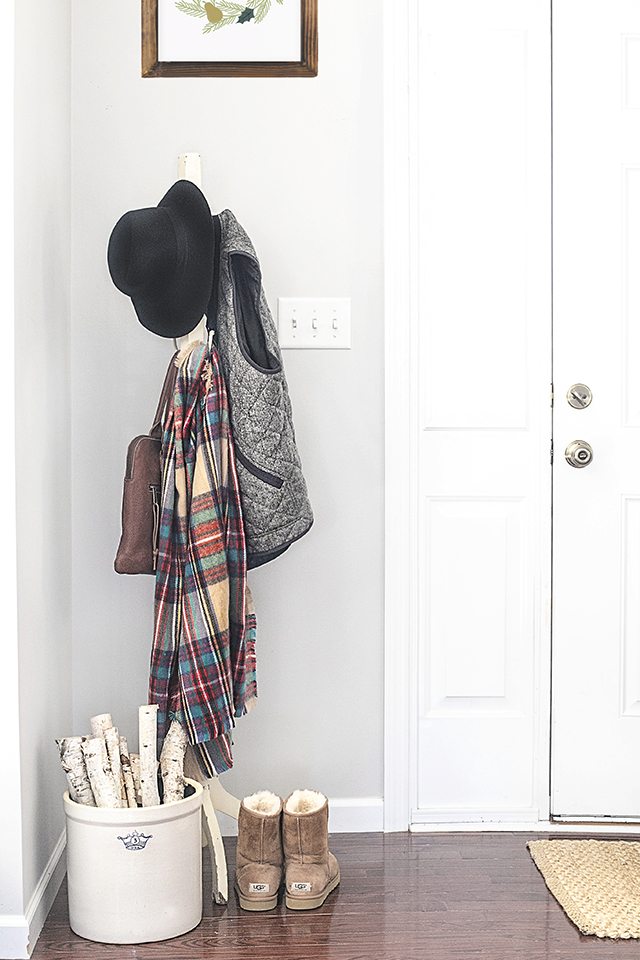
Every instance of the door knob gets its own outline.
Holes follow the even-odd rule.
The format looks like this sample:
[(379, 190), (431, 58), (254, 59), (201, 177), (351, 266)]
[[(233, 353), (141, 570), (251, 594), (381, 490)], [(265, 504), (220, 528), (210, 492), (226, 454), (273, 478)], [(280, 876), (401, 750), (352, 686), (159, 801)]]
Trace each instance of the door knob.
[(593, 459), (593, 450), (588, 442), (580, 440), (573, 440), (567, 447), (565, 451), (565, 458), (568, 463), (575, 468), (583, 468), (589, 465)]

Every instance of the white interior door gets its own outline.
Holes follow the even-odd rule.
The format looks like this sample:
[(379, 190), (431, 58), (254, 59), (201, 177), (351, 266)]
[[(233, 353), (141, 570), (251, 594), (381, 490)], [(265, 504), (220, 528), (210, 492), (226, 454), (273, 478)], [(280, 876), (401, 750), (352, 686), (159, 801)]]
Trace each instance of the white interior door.
[(548, 4), (535, 0), (422, 0), (414, 7), (418, 21), (415, 120), (415, 224), (418, 376), (418, 577), (419, 624), (413, 676), (419, 678), (412, 706), (413, 722), (411, 816), (413, 824), (441, 821), (536, 820), (548, 810), (548, 621), (550, 537), (551, 338), (550, 29)]
[[(552, 728), (552, 813), (582, 819), (605, 817), (640, 818), (640, 3), (634, 0), (553, 0), (554, 207), (554, 368), (555, 390), (553, 679)], [(575, 469), (564, 460), (565, 447), (573, 440), (586, 440), (594, 451), (592, 464)], [(565, 396), (574, 383), (585, 383), (593, 393), (591, 405), (573, 410)]]

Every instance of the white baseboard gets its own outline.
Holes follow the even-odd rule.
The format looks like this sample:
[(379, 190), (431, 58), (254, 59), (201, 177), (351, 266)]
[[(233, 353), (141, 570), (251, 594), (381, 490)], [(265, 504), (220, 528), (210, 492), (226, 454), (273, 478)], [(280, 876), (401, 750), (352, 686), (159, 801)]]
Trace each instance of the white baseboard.
[(24, 914), (1, 914), (0, 919), (0, 956), (5, 960), (24, 960), (29, 957), (28, 949), (29, 937), (28, 925)]
[(29, 932), (28, 955), (31, 955), (65, 875), (66, 869), (66, 859), (64, 855), (66, 843), (66, 833), (63, 829), (27, 906), (25, 914)]
[(344, 833), (379, 832), (383, 831), (384, 809), (383, 799), (375, 797), (365, 797), (363, 798), (346, 798), (330, 800), (329, 806), (330, 812), (329, 827), (330, 833)]
[(28, 960), (34, 948), (50, 909), (57, 894), (65, 874), (65, 863), (64, 852), (66, 839), (64, 830), (58, 840), (32, 894), (24, 914), (0, 915), (0, 957), (4, 960)]
[[(371, 797), (360, 798), (345, 798), (329, 799), (329, 808), (330, 812), (329, 829), (331, 833), (370, 832), (379, 832), (383, 830), (383, 798)], [(222, 835), (228, 837), (237, 836), (237, 821), (222, 814), (218, 814)]]
[(424, 822), (411, 824), (410, 829), (411, 833), (472, 833), (503, 832), (528, 833), (600, 835), (640, 835), (640, 825), (624, 823), (565, 823), (553, 821), (539, 821), (525, 822), (468, 822), (464, 823), (444, 822)]

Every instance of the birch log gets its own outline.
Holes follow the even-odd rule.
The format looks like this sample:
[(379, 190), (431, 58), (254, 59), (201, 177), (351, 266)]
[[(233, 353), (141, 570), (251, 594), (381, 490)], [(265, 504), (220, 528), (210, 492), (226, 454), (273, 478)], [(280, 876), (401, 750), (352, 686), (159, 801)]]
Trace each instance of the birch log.
[(146, 705), (139, 708), (139, 739), (140, 761), (140, 773), (142, 800), (143, 807), (159, 805), (160, 801), (157, 778), (157, 721), (158, 705)]
[(104, 808), (117, 808), (120, 804), (119, 795), (117, 791), (115, 781), (107, 753), (105, 741), (102, 737), (96, 737), (85, 740), (82, 744), (82, 749), (85, 761), (87, 772), (97, 807)]
[(163, 803), (168, 804), (183, 799), (185, 783), (184, 770), (184, 761), (188, 740), (184, 729), (178, 721), (173, 720), (164, 741), (160, 757), (160, 768), (163, 784)]
[(104, 735), (108, 756), (112, 771), (120, 803), (119, 807), (128, 807), (127, 802), (120, 756), (120, 736), (117, 728), (112, 726), (106, 729)]
[(142, 798), (140, 778), (140, 759), (139, 754), (131, 753), (129, 756), (135, 791), (135, 794), (137, 805), (142, 805)]
[(120, 759), (126, 799), (126, 805), (130, 808), (137, 808), (136, 790), (132, 770), (128, 747), (127, 738), (120, 736), (119, 742)]
[(91, 736), (94, 738), (104, 736), (107, 729), (113, 727), (113, 723), (111, 714), (105, 713), (90, 718)]
[(61, 764), (67, 778), (70, 798), (76, 802), (91, 806), (96, 806), (96, 804), (86, 768), (82, 749), (83, 737), (71, 737), (55, 740), (60, 753)]

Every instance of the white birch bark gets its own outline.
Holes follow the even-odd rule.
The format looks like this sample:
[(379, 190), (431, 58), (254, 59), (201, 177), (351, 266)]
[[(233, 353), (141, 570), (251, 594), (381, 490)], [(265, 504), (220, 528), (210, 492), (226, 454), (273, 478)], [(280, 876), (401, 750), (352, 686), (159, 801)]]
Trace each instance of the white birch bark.
[(104, 736), (107, 729), (113, 727), (113, 723), (111, 714), (105, 713), (90, 718), (91, 736), (94, 738)]
[(120, 759), (126, 798), (126, 805), (130, 808), (137, 808), (136, 789), (133, 776), (130, 756), (129, 755), (127, 739), (121, 736), (119, 742)]
[(61, 764), (67, 778), (70, 798), (76, 802), (91, 806), (96, 806), (96, 804), (86, 768), (82, 749), (83, 737), (71, 737), (55, 740), (60, 753)]
[(146, 705), (139, 708), (139, 739), (140, 761), (140, 776), (143, 807), (159, 805), (160, 801), (157, 779), (157, 721), (158, 705)]
[(183, 799), (185, 783), (184, 770), (184, 760), (188, 742), (185, 730), (178, 721), (173, 720), (164, 741), (160, 757), (160, 769), (164, 788), (163, 793), (163, 803), (168, 804)]
[(117, 728), (112, 726), (106, 729), (104, 735), (108, 756), (112, 771), (120, 803), (119, 807), (127, 807), (127, 802), (122, 770), (120, 755), (120, 736)]
[(107, 753), (105, 741), (102, 737), (96, 737), (85, 740), (82, 744), (82, 749), (85, 761), (87, 772), (97, 807), (104, 808), (116, 808), (120, 806), (120, 801), (115, 781)]
[(142, 797), (140, 777), (140, 759), (139, 754), (131, 753), (129, 756), (134, 784), (136, 801), (138, 806), (142, 806)]

